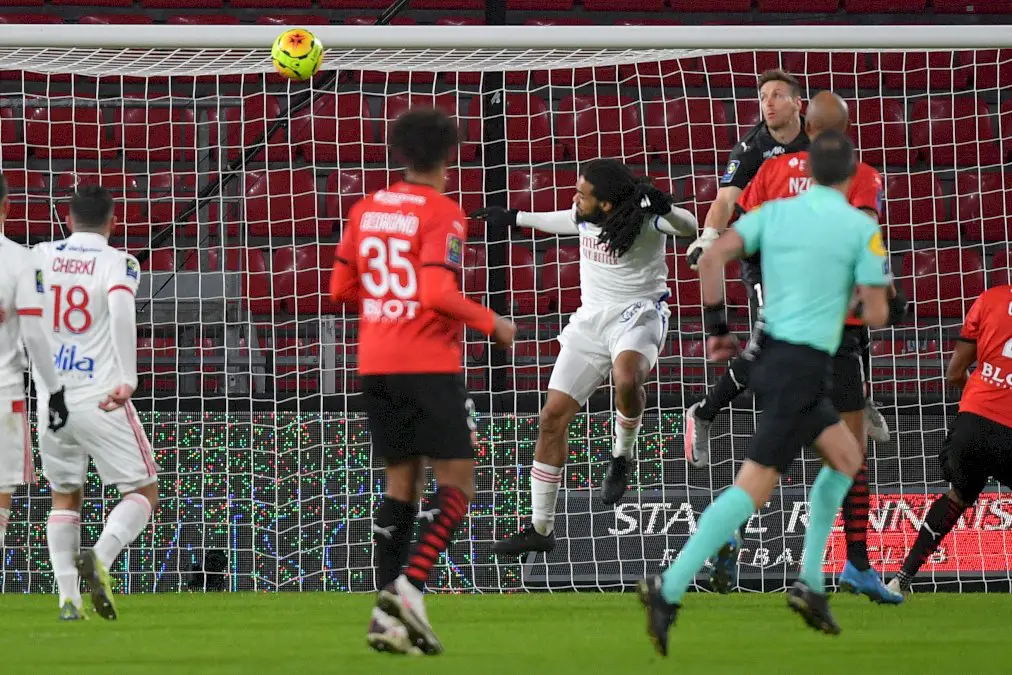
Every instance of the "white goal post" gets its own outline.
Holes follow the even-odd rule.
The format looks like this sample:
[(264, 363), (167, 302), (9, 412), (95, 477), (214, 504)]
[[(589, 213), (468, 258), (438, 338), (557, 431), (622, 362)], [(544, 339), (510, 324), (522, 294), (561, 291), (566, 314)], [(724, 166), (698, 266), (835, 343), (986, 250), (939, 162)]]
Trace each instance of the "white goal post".
[[(113, 191), (121, 224), (114, 244), (148, 253), (138, 298), (140, 412), (163, 470), (162, 502), (149, 529), (112, 570), (123, 591), (168, 591), (203, 585), (200, 567), (216, 572), (229, 590), (373, 590), (371, 518), (382, 491), (382, 470), (370, 457), (368, 435), (356, 401), (356, 319), (324, 298), (335, 244), (351, 204), (399, 173), (386, 151), (386, 126), (412, 104), (436, 105), (459, 120), (463, 142), (449, 174), (448, 191), (469, 212), (493, 199), (526, 211), (567, 207), (581, 162), (613, 155), (654, 178), (702, 221), (733, 143), (759, 119), (755, 78), (768, 67), (783, 67), (800, 78), (804, 97), (829, 87), (847, 98), (861, 157), (884, 173), (883, 223), (896, 276), (915, 303), (911, 321), (873, 334), (872, 389), (893, 429), (892, 440), (869, 449), (871, 500), (869, 550), (875, 568), (895, 572), (934, 496), (945, 488), (936, 458), (957, 393), (944, 386), (943, 369), (963, 313), (983, 287), (1009, 279), (1012, 180), (1002, 171), (1012, 159), (1012, 32), (1005, 26), (360, 26), (309, 26), (326, 47), (324, 72), (309, 83), (289, 83), (272, 72), (270, 47), (282, 26), (172, 26), (6, 25), (0, 36), (0, 168), (11, 186), (7, 235), (29, 244), (63, 234), (68, 194), (81, 181), (98, 181)], [(478, 406), (476, 496), (464, 525), (432, 577), (432, 588), (485, 592), (622, 587), (672, 560), (704, 507), (730, 483), (755, 425), (756, 407), (745, 396), (715, 421), (710, 468), (688, 468), (681, 453), (682, 412), (722, 371), (703, 362), (698, 279), (684, 262), (685, 240), (674, 243), (669, 258), (672, 320), (659, 365), (651, 376), (634, 478), (622, 505), (605, 508), (596, 494), (610, 454), (614, 409), (606, 386), (571, 426), (569, 460), (558, 507), (558, 547), (547, 559), (497, 561), (490, 547), (530, 518), (529, 478), (538, 414), (558, 347), (554, 340), (578, 301), (578, 246), (566, 238), (489, 231), (472, 221), (462, 284), (469, 296), (504, 305), (520, 326), (517, 346), (503, 362), (490, 357), (486, 342), (467, 336), (465, 374)], [(1012, 497), (991, 485), (924, 570), (926, 590), (1012, 583)], [(741, 562), (743, 589), (782, 590), (796, 574), (807, 517), (806, 495), (820, 464), (808, 456), (790, 471), (768, 506), (749, 522)], [(3, 592), (50, 591), (53, 583), (42, 535), (49, 494), (40, 484), (16, 494), (0, 572)], [(84, 545), (88, 545), (113, 498), (91, 475), (86, 496)], [(734, 330), (745, 332), (743, 288), (729, 280), (728, 305), (737, 311)], [(843, 532), (832, 536), (826, 570), (843, 567)]]

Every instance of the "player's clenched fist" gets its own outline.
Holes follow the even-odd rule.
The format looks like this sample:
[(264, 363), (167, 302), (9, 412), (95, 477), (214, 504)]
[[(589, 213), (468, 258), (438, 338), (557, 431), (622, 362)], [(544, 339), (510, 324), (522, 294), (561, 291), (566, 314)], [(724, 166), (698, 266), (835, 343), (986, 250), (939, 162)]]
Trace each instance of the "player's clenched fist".
[(701, 234), (689, 247), (686, 254), (689, 265), (692, 270), (698, 270), (698, 261), (706, 251), (710, 248), (720, 235), (719, 231), (713, 228), (706, 227)]
[(129, 384), (121, 384), (114, 389), (99, 405), (102, 410), (109, 412), (124, 406), (129, 400), (134, 390)]
[(514, 323), (505, 317), (497, 316), (495, 320), (494, 330), (491, 336), (496, 345), (503, 349), (507, 349), (511, 347), (513, 343), (516, 331), (516, 327)]
[(506, 209), (502, 207), (494, 206), (477, 209), (469, 214), (469, 218), (486, 220), (490, 225), (502, 225), (509, 228), (516, 228), (518, 209)]

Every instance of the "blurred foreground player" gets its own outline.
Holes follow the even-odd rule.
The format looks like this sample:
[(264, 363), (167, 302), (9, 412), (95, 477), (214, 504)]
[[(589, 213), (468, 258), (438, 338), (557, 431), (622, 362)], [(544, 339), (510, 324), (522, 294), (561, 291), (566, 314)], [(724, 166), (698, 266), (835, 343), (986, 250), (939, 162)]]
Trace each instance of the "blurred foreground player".
[[(65, 428), (54, 433), (43, 428), (39, 442), (44, 472), (52, 490), (52, 507), (47, 526), (48, 546), (59, 591), (62, 619), (81, 619), (78, 574), (85, 580), (96, 612), (105, 619), (117, 618), (108, 571), (120, 552), (144, 530), (158, 501), (157, 464), (131, 398), (138, 382), (135, 296), (140, 280), (140, 266), (133, 256), (110, 246), (107, 240), (115, 226), (113, 197), (106, 189), (96, 186), (79, 187), (70, 203), (71, 236), (65, 240), (39, 244), (34, 248), (46, 276), (46, 314), (51, 318), (54, 361), (65, 388), (70, 418)], [(90, 456), (104, 484), (115, 484), (123, 498), (110, 513), (94, 549), (80, 552), (80, 512)], [(36, 386), (42, 400), (49, 389), (35, 364)]]
[[(862, 449), (867, 450), (867, 411), (870, 373), (870, 338), (868, 329), (861, 319), (850, 314), (846, 319), (841, 344), (833, 359), (832, 403)], [(875, 602), (897, 604), (903, 601), (903, 595), (889, 591), (878, 573), (870, 567), (867, 549), (867, 534), (870, 504), (866, 465), (862, 465), (846, 498), (843, 509), (847, 548), (847, 563), (840, 577), (840, 585), (848, 591), (865, 594)], [(750, 212), (768, 201), (796, 196), (808, 190), (810, 179), (808, 151), (782, 155), (765, 162), (741, 195), (738, 205), (745, 212)], [(849, 111), (845, 101), (833, 92), (823, 91), (814, 96), (809, 104), (805, 121), (806, 133), (813, 142), (824, 131), (846, 132), (849, 125)], [(849, 203), (867, 214), (878, 224), (882, 201), (883, 181), (878, 171), (863, 162), (859, 162), (846, 196)], [(738, 545), (737, 537), (721, 549), (711, 575), (711, 585), (719, 592), (728, 592), (736, 562)], [(890, 287), (890, 324), (901, 321), (905, 315), (906, 301), (902, 294)], [(689, 425), (694, 428), (686, 434), (686, 444), (705, 439), (705, 424)], [(750, 360), (756, 355), (745, 353)]]
[(809, 518), (799, 579), (788, 592), (788, 605), (818, 630), (833, 634), (840, 631), (829, 611), (822, 566), (825, 547), (837, 513), (863, 458), (859, 446), (829, 401), (832, 356), (839, 347), (844, 319), (857, 287), (859, 313), (870, 326), (884, 326), (888, 318), (886, 258), (879, 228), (864, 214), (848, 204), (845, 197), (856, 168), (853, 145), (845, 135), (827, 131), (811, 144), (810, 162), (815, 185), (801, 197), (773, 201), (741, 219), (735, 228), (722, 236), (700, 260), (701, 287), (710, 360), (729, 359), (737, 350), (737, 339), (729, 334), (722, 295), (724, 267), (729, 260), (761, 251), (765, 297), (764, 328), (751, 382), (765, 409), (734, 484), (703, 512), (696, 531), (664, 574), (639, 582), (640, 599), (647, 612), (647, 630), (658, 651), (666, 656), (669, 627), (674, 623), (683, 595), (705, 561), (766, 501), (803, 447), (816, 447), (826, 462), (810, 490)]
[[(448, 158), (459, 142), (456, 125), (444, 113), (430, 109), (412, 109), (396, 120), (391, 133), (392, 151), (406, 165), (405, 180), (365, 197), (354, 206), (336, 255), (330, 290), (333, 301), (358, 301), (360, 318), (358, 368), (373, 447), (386, 463), (386, 492), (375, 519), (378, 597), (366, 639), (376, 651), (440, 653), (444, 648), (429, 625), (422, 594), (429, 573), (467, 511), (473, 492), (472, 406), (461, 377), (463, 326), (489, 334), (500, 347), (509, 348), (515, 332), (514, 324), (461, 295), (457, 285), (466, 234), (466, 218), (457, 203), (443, 195)], [(434, 516), (423, 524), (413, 549), (410, 545), (420, 498), (419, 490), (426, 460), (432, 465), (438, 487), (430, 505)]]
[[(66, 424), (67, 414), (64, 392), (54, 366), (48, 327), (44, 315), (45, 293), (44, 275), (33, 254), (24, 247), (0, 235), (0, 423), (6, 432), (0, 436), (0, 550), (2, 550), (14, 493), (21, 485), (35, 482), (32, 442), (27, 415), (24, 382), (25, 363), (20, 345), (23, 342), (51, 396), (48, 403), (49, 416), (48, 429), (55, 432)], [(0, 228), (6, 219), (9, 207), (8, 187), (5, 179), (0, 175)]]
[[(976, 299), (967, 316), (946, 371), (946, 379), (951, 386), (964, 387), (957, 415), (944, 442), (939, 457), (944, 477), (951, 483), (951, 489), (934, 502), (927, 513), (916, 540), (896, 577), (889, 582), (889, 587), (897, 592), (908, 592), (913, 579), (928, 557), (934, 553), (965, 511), (972, 507), (991, 476), (1007, 487), (1012, 487), (1012, 286), (1003, 285), (988, 290)], [(976, 360), (976, 369), (968, 376), (967, 371)]]
[(636, 177), (624, 163), (615, 159), (596, 159), (581, 167), (572, 209), (545, 213), (531, 213), (514, 210), (486, 209), (478, 213), (511, 227), (522, 226), (553, 234), (580, 236), (580, 306), (558, 338), (562, 346), (551, 373), (546, 400), (541, 408), (533, 467), (531, 471), (532, 523), (518, 533), (495, 544), (496, 554), (517, 555), (533, 551), (549, 553), (555, 546), (554, 525), (557, 496), (562, 483), (563, 467), (569, 453), (569, 423), (610, 374), (615, 386), (616, 421), (612, 457), (600, 493), (604, 505), (615, 505), (625, 493), (646, 401), (645, 382), (656, 363), (667, 334), (669, 316), (666, 257), (668, 236), (694, 234), (698, 223), (692, 213), (672, 205), (671, 197), (642, 177)]

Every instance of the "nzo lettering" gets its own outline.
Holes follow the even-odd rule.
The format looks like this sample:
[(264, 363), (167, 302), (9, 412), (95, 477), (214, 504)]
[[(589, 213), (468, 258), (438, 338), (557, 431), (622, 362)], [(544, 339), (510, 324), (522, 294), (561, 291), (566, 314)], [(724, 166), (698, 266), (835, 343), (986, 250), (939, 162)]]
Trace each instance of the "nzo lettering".
[(68, 347), (64, 344), (54, 356), (54, 364), (56, 368), (60, 373), (69, 374), (81, 374), (85, 375), (90, 379), (94, 378), (95, 362), (93, 358), (83, 356), (78, 354), (78, 349), (76, 346)]

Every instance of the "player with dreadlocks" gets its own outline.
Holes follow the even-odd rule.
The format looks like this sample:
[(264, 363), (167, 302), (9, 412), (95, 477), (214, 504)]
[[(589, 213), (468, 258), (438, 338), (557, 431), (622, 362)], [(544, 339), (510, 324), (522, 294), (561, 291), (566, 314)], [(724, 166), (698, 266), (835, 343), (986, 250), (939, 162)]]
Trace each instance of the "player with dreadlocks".
[(606, 506), (618, 503), (625, 491), (646, 401), (644, 382), (655, 365), (666, 335), (669, 312), (665, 301), (669, 297), (665, 257), (668, 236), (692, 236), (698, 223), (690, 212), (672, 205), (671, 196), (653, 186), (646, 177), (637, 177), (618, 159), (597, 159), (583, 166), (576, 187), (573, 209), (547, 213), (532, 213), (493, 207), (471, 214), (508, 227), (528, 227), (551, 234), (580, 236), (581, 305), (559, 337), (562, 348), (554, 366), (541, 412), (531, 479), (533, 522), (524, 530), (496, 544), (495, 553), (517, 555), (532, 551), (549, 553), (555, 546), (554, 527), (556, 502), (569, 445), (568, 424), (610, 374), (615, 387), (616, 418), (613, 456), (602, 486), (601, 500)]

